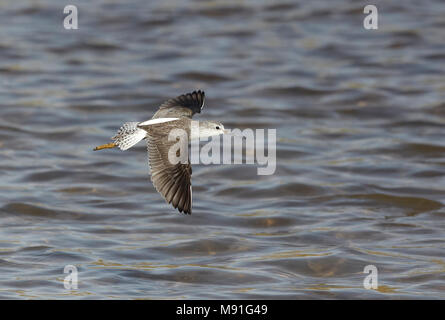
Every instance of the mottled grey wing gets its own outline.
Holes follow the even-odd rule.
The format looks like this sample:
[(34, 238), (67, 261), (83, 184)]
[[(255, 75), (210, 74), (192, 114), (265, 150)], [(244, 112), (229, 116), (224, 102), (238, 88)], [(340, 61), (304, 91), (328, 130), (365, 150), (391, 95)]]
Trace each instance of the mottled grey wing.
[(147, 145), (152, 182), (156, 189), (164, 198), (164, 199), (180, 212), (187, 214), (192, 214), (192, 191), (191, 182), (192, 168), (190, 162), (173, 164), (168, 160), (168, 152), (170, 148), (177, 141), (168, 141), (168, 137), (162, 134), (158, 134), (152, 131), (148, 134)]
[(196, 113), (200, 113), (204, 105), (205, 99), (205, 93), (200, 90), (198, 91), (194, 91), (191, 93), (184, 94), (175, 98), (168, 100), (161, 105), (159, 109), (155, 114), (152, 119), (160, 118), (175, 117), (186, 117), (191, 118)]

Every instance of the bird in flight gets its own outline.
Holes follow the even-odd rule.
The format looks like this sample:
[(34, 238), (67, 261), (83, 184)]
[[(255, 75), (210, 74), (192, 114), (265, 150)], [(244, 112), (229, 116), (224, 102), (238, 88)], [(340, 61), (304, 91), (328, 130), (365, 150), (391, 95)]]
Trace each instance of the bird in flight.
[[(142, 140), (146, 140), (152, 182), (157, 191), (163, 196), (165, 200), (180, 212), (187, 214), (192, 214), (192, 188), (191, 181), (192, 169), (188, 155), (188, 142), (194, 139), (220, 135), (228, 132), (220, 122), (192, 120), (193, 115), (201, 112), (204, 105), (205, 95), (203, 91), (199, 90), (191, 93), (184, 94), (172, 99), (165, 101), (151, 119), (143, 122), (130, 122), (124, 123), (115, 136), (111, 138), (113, 142), (96, 147), (94, 150), (99, 150), (118, 147), (122, 150), (127, 150)], [(182, 140), (178, 136), (175, 140), (168, 137), (173, 130), (183, 130), (186, 139)], [(186, 154), (180, 154), (183, 149), (175, 150), (175, 145), (179, 141), (186, 144)], [(171, 150), (175, 151), (176, 158), (181, 157), (182, 161), (171, 161)], [(192, 128), (200, 128), (194, 131)]]

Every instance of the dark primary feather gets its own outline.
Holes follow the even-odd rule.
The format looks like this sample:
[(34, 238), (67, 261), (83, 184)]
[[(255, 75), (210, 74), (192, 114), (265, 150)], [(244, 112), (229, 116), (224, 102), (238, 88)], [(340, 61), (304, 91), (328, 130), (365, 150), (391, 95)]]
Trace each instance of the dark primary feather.
[(170, 117), (186, 117), (191, 118), (196, 113), (200, 113), (204, 105), (205, 99), (205, 93), (200, 90), (190, 93), (184, 94), (172, 99), (170, 99), (163, 103), (155, 114), (152, 119)]

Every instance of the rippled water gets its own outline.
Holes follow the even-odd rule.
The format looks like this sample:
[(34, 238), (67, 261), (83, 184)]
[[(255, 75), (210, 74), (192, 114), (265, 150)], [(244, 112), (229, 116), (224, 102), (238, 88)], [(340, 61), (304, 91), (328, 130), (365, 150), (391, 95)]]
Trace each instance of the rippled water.
[[(378, 30), (363, 29), (365, 1), (73, 1), (40, 1), (1, 1), (0, 12), (0, 298), (141, 298), (145, 299), (222, 298), (391, 298), (445, 298), (445, 141), (445, 6), (442, 1), (375, 1), (380, 13)], [(126, 152), (111, 150), (92, 152), (93, 147), (106, 142), (123, 122), (148, 119), (163, 100), (196, 89), (206, 90), (207, 102), (200, 119), (216, 119), (229, 128), (277, 128), (277, 170), (273, 176), (257, 176), (256, 165), (193, 166), (194, 211), (191, 216), (181, 215), (165, 203), (150, 183), (144, 144)], [(63, 29), (63, 6), (74, 3), (79, 9), (79, 30)], [(379, 290), (363, 289), (364, 266), (377, 266)], [(78, 269), (78, 290), (64, 289), (64, 265), (75, 265)]]

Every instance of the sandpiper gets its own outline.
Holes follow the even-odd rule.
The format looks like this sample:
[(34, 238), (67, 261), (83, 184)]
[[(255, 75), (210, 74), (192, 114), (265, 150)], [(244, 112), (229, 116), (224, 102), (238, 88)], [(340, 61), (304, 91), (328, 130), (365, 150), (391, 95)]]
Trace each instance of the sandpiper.
[[(169, 151), (177, 141), (169, 139), (170, 132), (175, 129), (182, 129), (187, 135), (187, 141), (211, 136), (220, 135), (226, 132), (223, 126), (220, 122), (191, 120), (194, 113), (200, 113), (204, 105), (205, 95), (203, 91), (199, 90), (170, 99), (163, 103), (151, 119), (143, 122), (128, 122), (123, 125), (115, 136), (111, 138), (113, 142), (96, 147), (95, 150), (118, 147), (122, 150), (126, 150), (132, 147), (142, 140), (146, 140), (147, 144), (149, 162), (152, 183), (156, 189), (173, 207), (186, 214), (192, 214), (192, 189), (191, 182), (192, 169), (188, 155), (185, 161), (173, 163), (169, 160)], [(192, 126), (196, 126), (200, 130), (191, 130)]]

